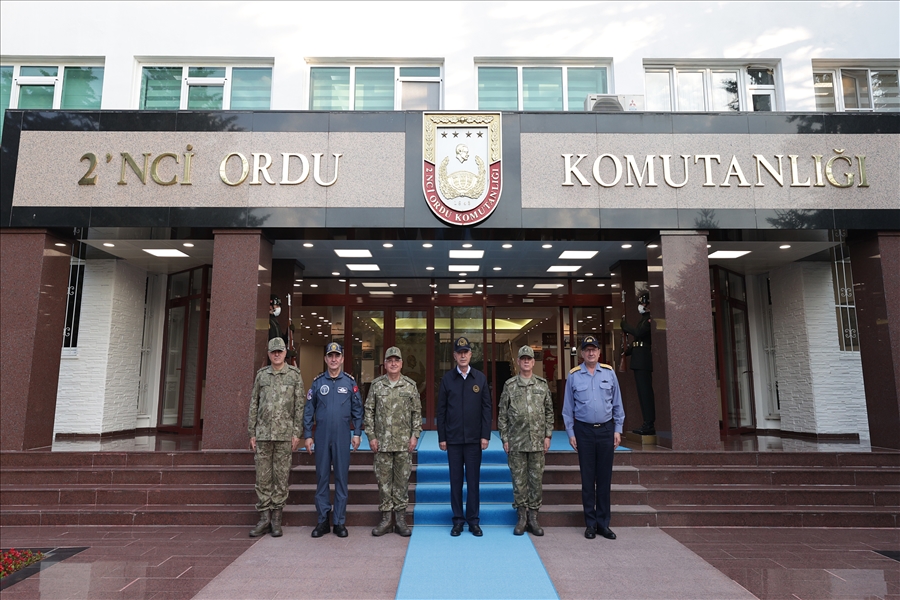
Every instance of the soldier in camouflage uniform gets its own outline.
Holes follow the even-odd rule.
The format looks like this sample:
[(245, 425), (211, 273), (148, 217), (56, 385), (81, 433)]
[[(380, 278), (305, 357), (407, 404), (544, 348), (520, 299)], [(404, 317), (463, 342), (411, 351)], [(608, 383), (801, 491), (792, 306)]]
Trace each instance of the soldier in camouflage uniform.
[(538, 521), (538, 512), (542, 504), (542, 479), (545, 463), (545, 454), (549, 449), (554, 424), (553, 405), (547, 379), (533, 374), (534, 354), (532, 348), (526, 345), (520, 348), (518, 355), (519, 374), (509, 379), (505, 382), (498, 409), (498, 427), (503, 446), (508, 455), (508, 462), (512, 477), (514, 504), (518, 514), (518, 519), (513, 531), (515, 535), (523, 535), (526, 530), (537, 536), (543, 536), (543, 531)]
[(402, 361), (401, 351), (396, 347), (389, 347), (385, 353), (384, 365), (387, 373), (377, 378), (372, 382), (366, 402), (364, 416), (365, 428), (374, 457), (374, 467), (378, 483), (382, 520), (372, 531), (372, 535), (380, 536), (391, 531), (392, 513), (396, 519), (395, 532), (404, 537), (411, 536), (411, 531), (405, 520), (405, 512), (408, 505), (408, 487), (411, 470), (411, 453), (415, 450), (421, 431), (421, 403), (416, 383), (412, 378), (401, 375)]
[(285, 363), (286, 348), (282, 337), (275, 337), (268, 342), (268, 356), (271, 363), (257, 372), (252, 392), (249, 410), (248, 431), (250, 438), (250, 448), (255, 451), (257, 506), (261, 518), (254, 529), (249, 532), (250, 537), (258, 537), (270, 531), (273, 537), (279, 537), (283, 534), (281, 526), (283, 508), (287, 500), (292, 451), (296, 451), (301, 442), (305, 398), (304, 385), (300, 371), (295, 367)]

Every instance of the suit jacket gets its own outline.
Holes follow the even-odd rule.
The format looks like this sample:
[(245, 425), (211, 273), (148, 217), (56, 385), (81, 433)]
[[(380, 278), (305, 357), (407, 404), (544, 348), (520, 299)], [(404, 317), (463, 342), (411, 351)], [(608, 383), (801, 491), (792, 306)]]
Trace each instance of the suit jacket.
[(455, 366), (443, 376), (439, 389), (436, 418), (439, 441), (451, 444), (480, 443), (480, 439), (490, 439), (491, 431), (492, 404), (486, 376), (481, 372), (471, 367), (465, 380), (460, 374)]

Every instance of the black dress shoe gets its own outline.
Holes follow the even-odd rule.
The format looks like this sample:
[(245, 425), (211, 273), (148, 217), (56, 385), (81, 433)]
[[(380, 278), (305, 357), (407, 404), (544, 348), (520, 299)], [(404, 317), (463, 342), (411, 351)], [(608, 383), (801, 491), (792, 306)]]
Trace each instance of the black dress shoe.
[(341, 538), (345, 538), (348, 537), (348, 531), (344, 524), (336, 524), (333, 528), (334, 534)]
[(617, 536), (612, 530), (606, 527), (601, 526), (597, 528), (597, 533), (606, 539), (615, 540)]
[(455, 523), (451, 531), (451, 536), (456, 537), (460, 536), (463, 530), (463, 524), (461, 523)]
[(312, 532), (310, 537), (317, 538), (321, 537), (324, 535), (330, 533), (331, 529), (329, 523), (326, 521), (318, 523)]
[(481, 537), (483, 535), (483, 531), (482, 530), (478, 524), (470, 524), (469, 529), (472, 534), (477, 537)]
[(594, 528), (589, 526), (585, 529), (584, 536), (587, 539), (595, 539), (596, 535), (596, 532)]

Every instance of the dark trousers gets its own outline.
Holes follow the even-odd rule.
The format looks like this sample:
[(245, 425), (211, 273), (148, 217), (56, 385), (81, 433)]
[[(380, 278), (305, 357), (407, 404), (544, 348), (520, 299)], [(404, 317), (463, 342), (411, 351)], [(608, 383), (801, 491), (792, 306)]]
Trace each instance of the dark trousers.
[(317, 484), (315, 498), (318, 522), (322, 523), (326, 521), (327, 513), (332, 508), (329, 499), (330, 476), (333, 467), (335, 486), (333, 520), (334, 525), (345, 523), (346, 508), (348, 499), (348, 481), (350, 458), (350, 430), (334, 436), (341, 439), (335, 439), (317, 435), (314, 453), (316, 469)]
[[(470, 525), (478, 525), (480, 521), (479, 516), (480, 496), (479, 492), (480, 480), (480, 469), (482, 458), (481, 443), (457, 444), (448, 443), (447, 447), (451, 493), (451, 504), (453, 515), (453, 524), (466, 522)], [(464, 475), (467, 488), (465, 511), (465, 518), (463, 511), (462, 495), (463, 481)]]
[(645, 423), (655, 423), (655, 401), (652, 383), (652, 371), (646, 370), (634, 370), (635, 382), (643, 419)]
[(614, 450), (615, 423), (611, 420), (598, 427), (576, 420), (574, 427), (582, 484), (582, 499), (586, 526), (596, 528), (610, 526), (610, 495)]

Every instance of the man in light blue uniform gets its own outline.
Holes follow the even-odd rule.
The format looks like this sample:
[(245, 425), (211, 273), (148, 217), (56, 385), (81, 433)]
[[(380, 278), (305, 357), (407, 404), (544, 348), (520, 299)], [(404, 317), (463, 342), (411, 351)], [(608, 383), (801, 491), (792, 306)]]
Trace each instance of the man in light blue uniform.
[[(331, 510), (329, 499), (329, 478), (333, 466), (335, 481), (335, 493), (333, 518), (335, 535), (346, 538), (348, 534), (345, 524), (351, 444), (354, 451), (360, 446), (363, 405), (355, 379), (341, 369), (344, 359), (341, 345), (332, 341), (325, 348), (327, 370), (316, 377), (310, 387), (304, 412), (304, 422), (305, 448), (312, 454), (315, 441), (315, 459), (317, 480), (316, 503), (318, 522), (311, 536), (317, 538), (331, 531), (328, 517)], [(313, 422), (316, 426), (313, 440)]]
[(594, 335), (587, 335), (580, 346), (584, 363), (570, 372), (566, 384), (562, 414), (570, 444), (578, 453), (582, 484), (582, 499), (586, 525), (585, 538), (594, 539), (598, 533), (608, 539), (616, 539), (616, 535), (609, 529), (610, 515), (610, 494), (614, 451), (620, 443), (624, 420), (624, 411), (618, 382), (613, 367), (599, 363), (599, 343)]

